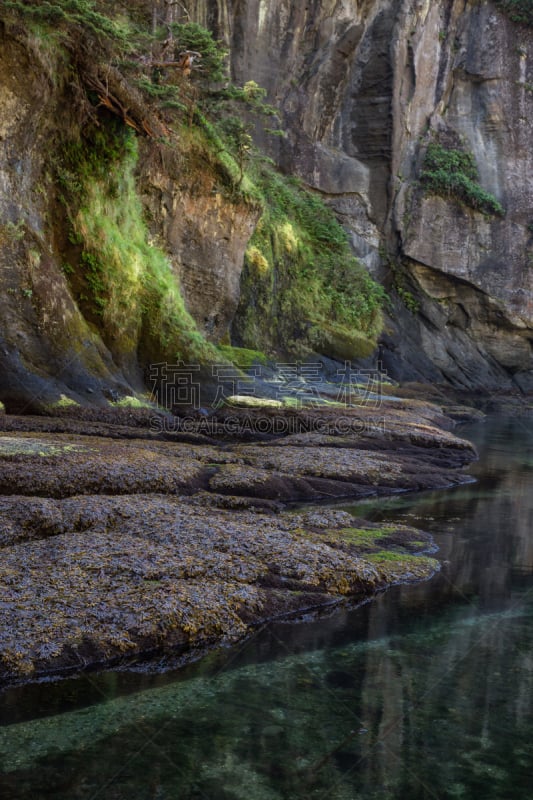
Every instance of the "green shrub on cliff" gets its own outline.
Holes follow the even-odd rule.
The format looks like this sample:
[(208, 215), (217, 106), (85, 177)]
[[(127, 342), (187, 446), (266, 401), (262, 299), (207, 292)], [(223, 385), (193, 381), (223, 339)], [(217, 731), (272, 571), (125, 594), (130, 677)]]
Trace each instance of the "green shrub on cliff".
[(95, 8), (95, 3), (91, 0), (53, 0), (36, 3), (29, 0), (3, 0), (2, 4), (5, 11), (15, 13), (32, 23), (42, 24), (53, 27), (57, 30), (73, 31), (77, 29), (91, 36), (93, 43), (101, 44), (107, 41), (112, 42), (114, 46), (124, 50), (132, 49), (129, 38), (131, 32), (128, 26), (124, 24), (124, 20), (119, 21), (107, 14), (102, 13)]
[(176, 50), (188, 50), (200, 53), (201, 57), (201, 69), (203, 77), (213, 82), (222, 81), (226, 76), (226, 70), (225, 61), (226, 51), (219, 42), (215, 40), (211, 32), (199, 24), (192, 22), (181, 24), (172, 24), (171, 29), (176, 40)]
[(525, 25), (530, 27), (533, 26), (533, 0), (495, 0), (496, 4), (502, 11), (508, 15), (511, 20), (517, 23)]
[(424, 160), (421, 181), (425, 189), (430, 193), (437, 194), (448, 199), (455, 199), (474, 209), (487, 214), (504, 215), (504, 209), (495, 197), (480, 186), (478, 182), (478, 171), (472, 154), (458, 149), (447, 148), (436, 142), (431, 142), (428, 146)]

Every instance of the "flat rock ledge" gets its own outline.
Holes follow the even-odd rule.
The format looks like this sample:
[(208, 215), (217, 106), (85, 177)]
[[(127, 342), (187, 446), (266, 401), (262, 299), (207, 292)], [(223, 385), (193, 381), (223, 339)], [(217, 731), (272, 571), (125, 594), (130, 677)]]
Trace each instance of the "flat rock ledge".
[(440, 427), (449, 422), (433, 407), (415, 401), (401, 409), (358, 410), (340, 432), (335, 412), (320, 410), (322, 424), (318, 433), (309, 412), (290, 412), (290, 433), (258, 436), (239, 436), (247, 419), (250, 432), (255, 411), (242, 412), (240, 430), (231, 438), (222, 413), (208, 430), (201, 419), (196, 430), (154, 430), (154, 419), (133, 418), (129, 424), (66, 418), (1, 417), (0, 426), (0, 680), (7, 683), (121, 663), (169, 651), (190, 655), (245, 636), (253, 625), (284, 615), (296, 615), (336, 603), (362, 599), (395, 583), (429, 578), (438, 568), (429, 534), (401, 525), (377, 525), (357, 519), (344, 511), (322, 507), (304, 511), (286, 509), (287, 502), (361, 497), (415, 489), (444, 487), (466, 480), (460, 468), (475, 457), (473, 446)]

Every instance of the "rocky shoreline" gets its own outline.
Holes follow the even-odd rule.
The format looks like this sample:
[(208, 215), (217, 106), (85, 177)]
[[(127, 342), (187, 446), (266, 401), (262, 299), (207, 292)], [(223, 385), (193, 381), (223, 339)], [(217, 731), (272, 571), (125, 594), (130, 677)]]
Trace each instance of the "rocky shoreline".
[(0, 417), (0, 608), (0, 680), (5, 683), (83, 670), (168, 651), (186, 654), (244, 637), (252, 626), (276, 616), (302, 614), (309, 609), (364, 598), (395, 583), (425, 579), (439, 569), (428, 534), (404, 526), (376, 525), (322, 505), (308, 511), (288, 506), (451, 486), (469, 479), (460, 470), (477, 456), (472, 445), (452, 434), (453, 421), (437, 406), (417, 400), (385, 401), (377, 408), (333, 409), (222, 409), (209, 418), (174, 419), (147, 411), (121, 410), (111, 415), (80, 411), (77, 417)]

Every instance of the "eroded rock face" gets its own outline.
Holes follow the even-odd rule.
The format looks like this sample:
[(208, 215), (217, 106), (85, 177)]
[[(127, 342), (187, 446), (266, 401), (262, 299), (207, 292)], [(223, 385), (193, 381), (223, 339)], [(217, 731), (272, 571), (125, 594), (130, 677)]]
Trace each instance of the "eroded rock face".
[[(531, 29), (513, 24), (490, 4), (452, 4), (447, 17), (434, 3), (428, 9), (424, 28), (412, 36), (412, 56), (399, 44), (406, 76), (411, 57), (414, 79), (410, 88), (398, 75), (396, 116), (405, 118), (405, 127), (396, 126), (394, 201), (391, 220), (400, 237), (403, 254), (408, 257), (408, 269), (422, 291), (438, 302), (443, 318), (438, 331), (445, 343), (457, 344), (469, 339), (466, 358), (433, 359), (438, 368), (451, 371), (454, 382), (465, 385), (470, 379), (462, 366), (482, 361), (486, 378), (475, 382), (496, 385), (502, 372), (515, 376), (515, 382), (524, 388), (531, 387), (531, 348), (533, 321), (532, 236), (529, 226), (533, 201), (533, 155), (531, 150), (533, 101), (531, 87), (533, 44)], [(425, 134), (424, 125), (439, 135), (455, 134), (474, 155), (481, 185), (495, 196), (505, 208), (505, 217), (485, 216), (438, 197), (421, 195), (412, 182), (420, 165), (420, 153), (415, 141)]]
[[(324, 193), (349, 231), (356, 253), (377, 276), (413, 294), (421, 305), (415, 317), (398, 306), (383, 338), (385, 366), (398, 378), (445, 380), (459, 387), (533, 387), (531, 344), (533, 337), (532, 222), (533, 114), (533, 38), (531, 29), (511, 22), (490, 2), (382, 0), (295, 3), (288, 0), (247, 0), (237, 3), (213, 0), (195, 4), (199, 21), (209, 24), (231, 44), (232, 69), (238, 82), (253, 79), (268, 89), (269, 99), (280, 107), (288, 136), (274, 142), (263, 136), (263, 142), (284, 169), (297, 172), (310, 186)], [(426, 143), (436, 134), (453, 135), (474, 155), (482, 187), (493, 194), (505, 208), (504, 218), (489, 217), (444, 199), (423, 194), (418, 183)], [(379, 245), (394, 261), (403, 263), (401, 277), (388, 275)]]
[(0, 127), (0, 364), (2, 397), (8, 409), (31, 412), (59, 399), (63, 392), (77, 398), (79, 392), (88, 389), (97, 403), (102, 397), (96, 389), (100, 384), (116, 386), (121, 383), (117, 368), (103, 343), (91, 330), (73, 300), (51, 236), (50, 223), (53, 214), (52, 191), (46, 176), (44, 161), (48, 143), (55, 134), (55, 127), (62, 118), (58, 92), (51, 82), (49, 66), (32, 59), (23, 45), (0, 31), (0, 105), (2, 109)]
[(170, 165), (154, 167), (153, 160), (146, 160), (140, 182), (144, 202), (150, 217), (155, 223), (153, 227), (156, 235), (162, 236), (189, 310), (203, 335), (210, 341), (218, 342), (228, 331), (240, 298), (240, 280), (246, 246), (260, 214), (252, 207), (228, 201), (216, 187), (213, 176), (199, 172), (184, 174)]

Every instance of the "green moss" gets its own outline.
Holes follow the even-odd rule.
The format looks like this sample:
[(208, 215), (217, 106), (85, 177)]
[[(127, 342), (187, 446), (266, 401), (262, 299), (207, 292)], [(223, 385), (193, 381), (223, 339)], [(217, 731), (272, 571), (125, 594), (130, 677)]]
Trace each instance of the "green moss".
[(487, 214), (498, 215), (504, 215), (503, 208), (496, 198), (480, 186), (478, 182), (478, 172), (473, 155), (459, 149), (447, 148), (436, 142), (431, 142), (428, 146), (424, 160), (421, 181), (427, 192), (439, 195), (448, 199), (454, 199), (476, 210)]
[(223, 137), (223, 130), (197, 109), (194, 115), (195, 126), (189, 126), (189, 136), (201, 157), (208, 160), (217, 172), (221, 182), (221, 188), (231, 199), (257, 205), (261, 204), (261, 196), (251, 175), (243, 170), (243, 165), (238, 163), (232, 152), (232, 144)]
[(341, 361), (365, 358), (371, 355), (377, 345), (374, 337), (368, 336), (359, 331), (352, 331), (341, 325), (324, 321), (319, 324), (312, 326), (308, 331), (308, 339), (313, 349)]
[(152, 409), (154, 406), (150, 403), (133, 396), (126, 396), (111, 404), (118, 408), (132, 408), (136, 409), (145, 408)]
[(386, 575), (389, 570), (394, 570), (399, 569), (402, 578), (406, 578), (408, 573), (420, 577), (427, 577), (429, 573), (437, 571), (440, 566), (437, 560), (426, 556), (401, 553), (385, 550), (374, 553), (365, 554), (364, 559), (379, 568), (383, 569)]
[[(262, 204), (263, 214), (250, 241), (246, 256), (242, 284), (242, 297), (234, 328), (236, 338), (246, 346), (258, 345), (264, 350), (298, 354), (315, 350), (329, 354), (342, 349), (347, 358), (371, 352), (382, 323), (381, 312), (384, 296), (383, 288), (375, 283), (351, 253), (346, 233), (319, 197), (303, 188), (296, 180), (284, 177), (263, 160), (253, 164), (250, 172)], [(341, 349), (332, 343), (334, 339), (344, 340)]]
[(20, 219), (15, 223), (10, 221), (0, 225), (0, 243), (4, 244), (7, 243), (15, 243), (23, 240), (27, 234), (25, 221)]
[[(392, 288), (407, 310), (414, 315), (418, 314), (420, 307), (420, 302), (407, 287), (409, 285), (410, 277), (408, 270), (401, 260), (391, 254), (382, 246), (380, 249), (380, 256), (382, 260), (389, 268), (392, 278)], [(393, 311), (392, 306), (389, 311)]]
[(382, 550), (378, 552), (369, 554), (365, 557), (371, 561), (378, 563), (385, 562), (394, 562), (403, 563), (407, 562), (416, 557), (403, 553), (399, 553), (395, 551)]
[(409, 311), (414, 315), (418, 314), (420, 307), (420, 303), (409, 290), (404, 289), (401, 285), (396, 285), (395, 288), (397, 294), (407, 309)]
[(5, 408), (4, 404), (0, 401), (0, 415), (5, 414)]
[(138, 157), (137, 140), (132, 132), (117, 125), (91, 132), (87, 138), (69, 143), (64, 149), (62, 162), (55, 167), (71, 226), (70, 239), (79, 253), (78, 262), (67, 271), (81, 307), (94, 319), (100, 319), (99, 327), (104, 338), (113, 353), (120, 355), (136, 353), (141, 337), (148, 353), (156, 359), (174, 361), (179, 359), (213, 363), (220, 359), (215, 348), (204, 340), (186, 309), (176, 280), (166, 255), (150, 241), (136, 189), (134, 173)]
[(231, 346), (229, 345), (221, 345), (217, 348), (225, 358), (246, 371), (254, 365), (261, 365), (266, 366), (268, 362), (267, 356), (263, 353), (257, 350)]
[(533, 27), (533, 4), (532, 0), (495, 0), (496, 4), (512, 21), (529, 27)]
[(70, 408), (79, 407), (79, 403), (73, 399), (63, 394), (61, 394), (59, 399), (53, 403), (48, 404), (48, 410), (52, 411), (57, 410), (61, 410)]
[(344, 528), (339, 531), (339, 536), (345, 541), (360, 548), (366, 549), (368, 548), (375, 549), (377, 545), (375, 541), (385, 538), (387, 534), (393, 531), (393, 528), (370, 529), (356, 528)]
[(402, 563), (405, 558), (409, 559), (428, 548), (433, 543), (429, 536), (424, 540), (423, 533), (415, 529), (400, 525), (384, 526), (365, 528), (351, 527), (338, 530), (328, 531), (324, 538), (329, 541), (339, 539), (353, 546), (357, 552), (365, 558), (370, 558), (379, 562), (395, 562)]

